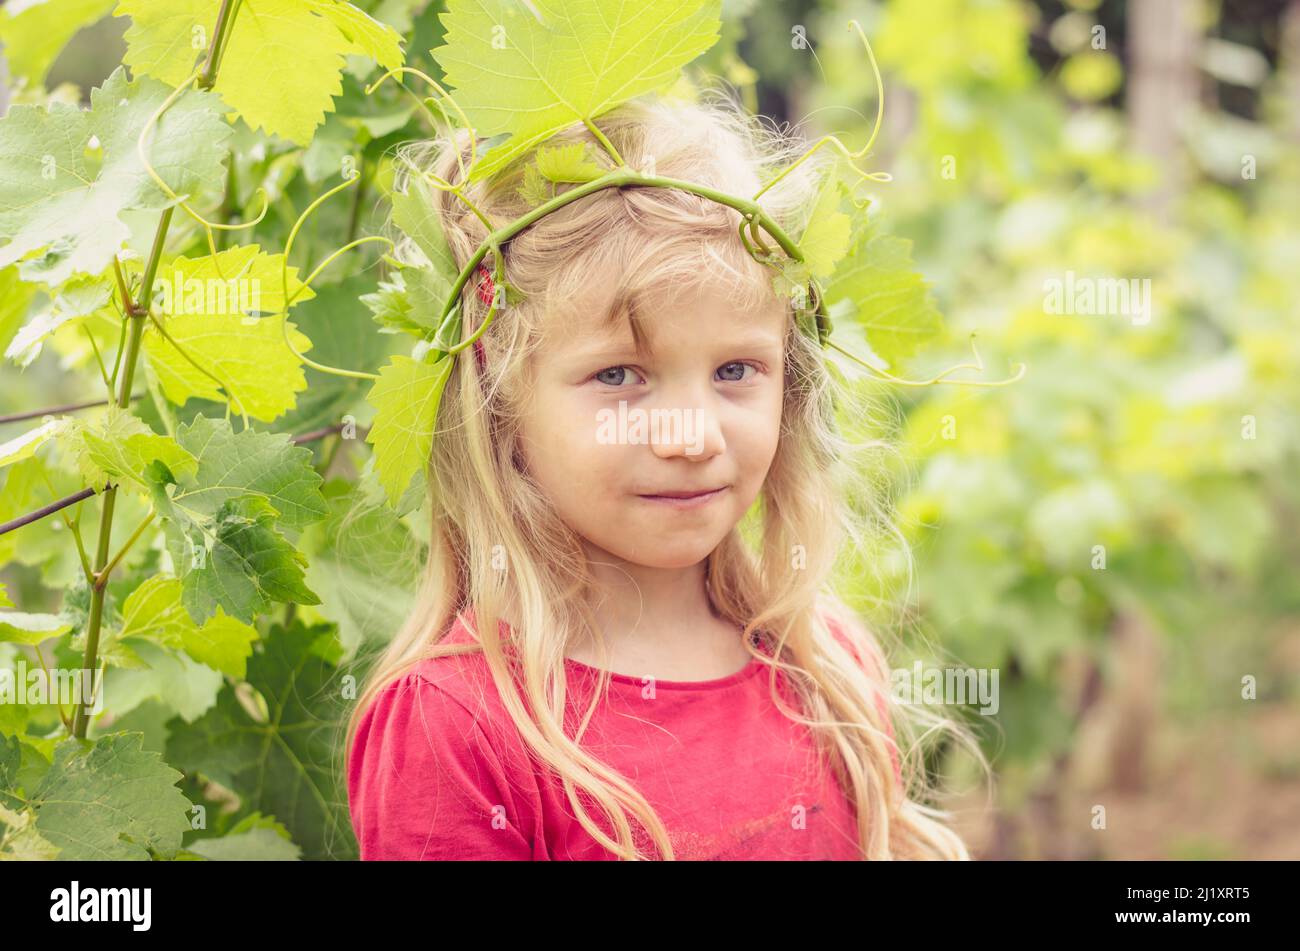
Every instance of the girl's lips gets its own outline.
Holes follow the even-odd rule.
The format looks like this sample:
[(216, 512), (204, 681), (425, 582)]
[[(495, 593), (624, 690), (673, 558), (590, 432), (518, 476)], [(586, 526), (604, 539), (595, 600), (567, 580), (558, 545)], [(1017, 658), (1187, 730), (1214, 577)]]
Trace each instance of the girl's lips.
[(689, 509), (701, 507), (718, 498), (729, 488), (725, 486), (715, 490), (698, 495), (683, 498), (649, 495), (641, 495), (640, 498), (652, 503), (676, 509)]

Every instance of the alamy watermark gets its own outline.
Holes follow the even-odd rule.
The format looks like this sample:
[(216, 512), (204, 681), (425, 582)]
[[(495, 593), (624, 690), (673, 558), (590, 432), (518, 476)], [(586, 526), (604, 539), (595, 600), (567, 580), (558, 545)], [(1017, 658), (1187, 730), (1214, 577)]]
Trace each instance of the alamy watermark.
[(691, 408), (655, 408), (648, 411), (640, 408), (628, 409), (626, 400), (620, 400), (617, 412), (610, 408), (603, 408), (597, 412), (597, 442), (604, 445), (685, 444), (686, 455), (699, 455), (703, 450), (702, 433), (702, 410)]
[(13, 669), (0, 667), (0, 704), (37, 705), (53, 704), (66, 705), (81, 704), (92, 713), (102, 713), (103, 706), (102, 675), (96, 678), (94, 670), (76, 668), (29, 668), (23, 658), (18, 658)]
[(170, 277), (158, 276), (153, 283), (153, 302), (163, 313), (173, 315), (206, 315), (211, 316), (240, 315), (244, 323), (256, 323), (259, 317), (253, 315), (261, 311), (262, 291), (260, 278), (233, 278), (229, 279), (188, 277), (176, 268)]
[(1065, 272), (1064, 280), (1052, 278), (1045, 280), (1043, 307), (1045, 313), (1059, 315), (1114, 316), (1128, 317), (1133, 325), (1147, 325), (1151, 319), (1151, 278), (1136, 279), (1077, 277), (1071, 269)]
[(929, 705), (956, 705), (979, 704), (979, 714), (994, 716), (1000, 707), (999, 694), (999, 670), (995, 668), (925, 668), (918, 659), (911, 668), (897, 668), (890, 671), (891, 694), (901, 704), (919, 703)]

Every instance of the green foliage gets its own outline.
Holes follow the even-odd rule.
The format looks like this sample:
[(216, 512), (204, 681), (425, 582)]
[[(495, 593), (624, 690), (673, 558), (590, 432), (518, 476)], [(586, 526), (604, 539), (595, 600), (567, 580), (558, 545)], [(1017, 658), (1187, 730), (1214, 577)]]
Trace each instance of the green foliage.
[[(147, 123), (171, 91), (163, 84), (147, 79), (127, 80), (125, 69), (118, 69), (92, 94), (89, 112), (57, 101), (48, 108), (16, 104), (0, 122), (0, 160), (7, 172), (0, 180), (0, 240), (0, 267), (24, 260), (23, 276), (55, 287), (77, 273), (102, 273), (130, 233), (120, 214), (129, 210), (160, 209), (172, 204), (141, 163), (135, 146)], [(193, 92), (158, 120), (147, 154), (174, 193), (193, 194), (206, 182), (220, 181), (230, 127), (221, 119), (214, 96)], [(97, 139), (103, 158), (95, 164), (88, 160), (85, 147), (92, 137)], [(45, 251), (41, 257), (25, 260), (32, 251)]]
[(505, 141), (489, 150), (472, 170), (471, 180), (482, 179), (574, 121), (592, 120), (625, 100), (671, 85), (681, 68), (709, 48), (718, 39), (720, 0), (685, 0), (669, 4), (628, 4), (611, 0), (538, 0), (531, 7), (502, 0), (469, 3), (451, 2), (443, 17), (446, 43), (432, 52), (476, 132), (483, 136), (506, 135)]
[[(367, 55), (389, 69), (402, 65), (400, 39), (392, 28), (377, 22), (351, 4), (334, 0), (242, 0), (239, 29), (234, 30), (225, 48), (214, 92), (254, 130), (259, 129), (305, 146), (342, 90), (341, 75), (347, 54)], [(180, 84), (195, 68), (204, 48), (195, 49), (191, 41), (195, 27), (213, 30), (218, 6), (206, 0), (120, 0), (114, 15), (131, 17), (125, 62), (137, 74), (152, 76), (172, 86)]]

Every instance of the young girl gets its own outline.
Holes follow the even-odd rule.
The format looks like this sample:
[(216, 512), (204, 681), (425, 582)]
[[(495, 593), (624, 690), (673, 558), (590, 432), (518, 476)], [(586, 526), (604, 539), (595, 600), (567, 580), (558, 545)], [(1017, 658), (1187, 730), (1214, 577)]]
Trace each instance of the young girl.
[[(474, 359), (457, 359), (442, 399), (428, 477), (433, 539), (417, 608), (374, 666), (347, 729), (350, 813), (363, 859), (776, 859), (969, 858), (942, 814), (908, 798), (890, 719), (885, 659), (871, 637), (827, 588), (844, 533), (859, 533), (849, 480), (861, 477), (833, 423), (831, 382), (819, 344), (797, 329), (792, 308), (740, 241), (737, 211), (681, 190), (645, 186), (601, 189), (530, 225), (503, 248), (510, 302), (476, 343)], [(721, 99), (697, 103), (648, 95), (601, 116), (598, 127), (630, 166), (749, 197), (804, 149)], [(525, 185), (528, 157), (466, 193), (494, 227), (516, 220), (538, 201)], [(489, 232), (457, 196), (429, 188), (430, 206), (460, 268)], [(811, 201), (821, 164), (808, 160), (763, 196), (764, 209), (793, 235)], [(472, 148), (467, 136), (408, 149), (407, 162), (454, 183)], [(486, 268), (462, 296), (464, 334), (468, 338), (486, 314), (493, 291)], [(546, 144), (597, 141), (577, 123)], [(662, 425), (675, 410), (682, 425), (633, 426), (657, 414)]]

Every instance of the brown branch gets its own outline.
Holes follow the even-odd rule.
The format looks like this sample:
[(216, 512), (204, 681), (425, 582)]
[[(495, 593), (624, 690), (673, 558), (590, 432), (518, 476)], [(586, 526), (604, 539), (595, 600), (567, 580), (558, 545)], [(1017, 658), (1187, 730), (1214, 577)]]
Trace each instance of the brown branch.
[[(104, 489), (89, 487), (69, 496), (49, 504), (37, 510), (14, 519), (0, 524), (0, 535), (4, 534), (47, 516), (114, 486), (112, 483), (106, 483)], [(291, 437), (291, 441), (295, 446), (321, 439), (342, 429), (344, 424), (337, 424)], [(368, 432), (368, 428), (360, 427), (359, 432)]]
[[(59, 511), (64, 508), (90, 497), (102, 490), (89, 487), (74, 494), (49, 504), (40, 509), (0, 524), (0, 535), (4, 534)], [(110, 484), (106, 484), (105, 488), (108, 488)]]
[[(88, 408), (105, 405), (113, 401), (102, 399), (78, 403), (68, 404), (14, 414), (0, 416), (0, 424), (20, 421), (68, 412)], [(145, 394), (137, 393), (130, 397), (131, 401), (142, 399)]]

